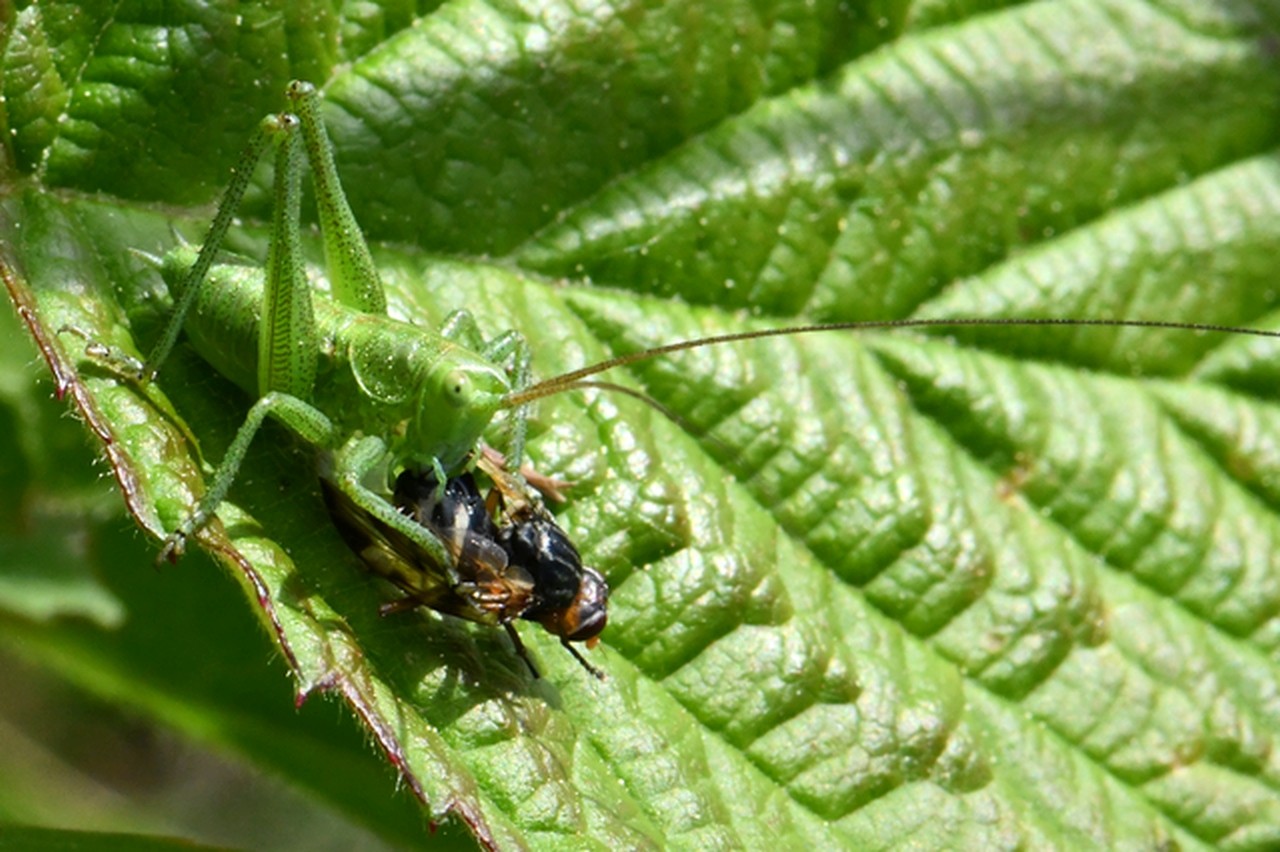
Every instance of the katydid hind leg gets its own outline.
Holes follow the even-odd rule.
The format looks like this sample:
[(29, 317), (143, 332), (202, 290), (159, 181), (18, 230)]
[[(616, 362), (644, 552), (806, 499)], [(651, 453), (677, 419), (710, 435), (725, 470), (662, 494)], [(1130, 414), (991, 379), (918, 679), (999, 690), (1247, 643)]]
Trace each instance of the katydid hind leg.
[(208, 489), (193, 512), (185, 518), (167, 538), (157, 561), (175, 561), (184, 553), (186, 540), (204, 527), (215, 514), (227, 495), (241, 467), (252, 440), (268, 417), (274, 419), (303, 441), (316, 447), (331, 447), (336, 437), (335, 427), (326, 415), (304, 400), (282, 393), (269, 393), (254, 404), (239, 429), (213, 476)]
[(312, 83), (294, 80), (286, 90), (301, 123), (303, 137), (311, 170), (322, 234), (326, 264), (332, 295), (342, 304), (365, 313), (386, 314), (386, 300), (384, 288), (366, 241), (346, 198), (338, 176), (331, 143), (320, 114), (319, 95)]
[(172, 561), (183, 553), (186, 539), (203, 527), (216, 512), (236, 478), (252, 439), (267, 417), (271, 416), (307, 443), (323, 447), (333, 444), (336, 432), (330, 419), (310, 403), (318, 361), (318, 347), (310, 292), (303, 273), (298, 219), (302, 156), (297, 133), (298, 119), (282, 114), (273, 123), (271, 137), (276, 149), (275, 201), (258, 344), (258, 388), (261, 395), (237, 433), (196, 510), (168, 537), (159, 558)]
[(257, 165), (269, 144), (280, 132), (279, 116), (270, 115), (263, 118), (239, 160), (202, 245), (196, 261), (187, 273), (173, 311), (160, 338), (148, 356), (142, 377), (146, 381), (153, 379), (174, 346), (216, 255), (221, 247)]
[(221, 247), (257, 165), (269, 145), (280, 129), (280, 116), (270, 115), (262, 119), (236, 164), (195, 262), (190, 266), (176, 290), (174, 308), (162, 329), (160, 336), (144, 361), (118, 351), (96, 339), (88, 331), (72, 326), (59, 328), (59, 334), (70, 333), (84, 340), (86, 356), (131, 379), (147, 383), (152, 381), (171, 353), (211, 266)]
[(280, 117), (280, 130), (274, 141), (277, 147), (273, 212), (258, 343), (258, 392), (261, 397), (276, 391), (303, 399), (312, 398), (319, 357), (319, 347), (311, 292), (304, 273), (299, 222), (302, 161), (297, 119), (286, 115)]

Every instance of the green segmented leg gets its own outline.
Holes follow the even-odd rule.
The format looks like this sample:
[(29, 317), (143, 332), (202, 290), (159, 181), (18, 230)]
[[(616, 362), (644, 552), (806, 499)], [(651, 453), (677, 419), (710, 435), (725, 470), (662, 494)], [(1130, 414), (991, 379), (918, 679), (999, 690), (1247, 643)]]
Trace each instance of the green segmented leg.
[(311, 168), (324, 241), (326, 267), (332, 294), (337, 301), (365, 313), (386, 314), (386, 297), (378, 272), (358, 224), (341, 188), (330, 142), (319, 115), (319, 95), (310, 83), (294, 80), (287, 89), (287, 95), (294, 103), (296, 113), (301, 122), (303, 135)]
[(199, 286), (204, 281), (252, 176), (255, 167), (272, 138), (276, 135), (279, 123), (279, 116), (268, 116), (262, 120), (242, 154), (232, 174), (232, 178), (219, 204), (217, 212), (196, 260), (188, 272), (172, 315), (136, 377), (145, 382), (151, 382), (171, 352), (195, 302)]
[[(334, 456), (330, 480), (359, 507), (388, 526), (397, 530), (427, 552), (447, 572), (449, 583), (455, 585), (461, 581), (452, 558), (440, 540), (424, 526), (401, 512), (384, 498), (364, 484), (368, 476), (387, 460), (387, 448), (385, 442), (377, 436), (361, 436), (350, 439)], [(437, 470), (437, 477), (443, 475)]]
[(201, 499), (195, 511), (184, 519), (167, 538), (157, 561), (175, 562), (184, 552), (186, 540), (205, 525), (214, 515), (226, 496), (239, 471), (250, 443), (267, 417), (270, 416), (304, 441), (320, 447), (330, 447), (336, 442), (336, 432), (330, 419), (309, 403), (288, 394), (272, 392), (257, 401), (242, 424), (215, 473), (208, 489)]
[[(303, 268), (299, 222), (302, 167), (299, 128), (312, 166), (333, 293), (341, 302), (366, 313), (385, 313), (385, 299), (376, 269), (338, 182), (330, 145), (318, 116), (315, 90), (310, 84), (294, 82), (287, 92), (297, 105), (298, 115), (272, 115), (264, 119), (241, 159), (199, 255), (190, 271), (175, 313), (148, 363), (148, 376), (152, 376), (171, 350), (241, 199), (257, 161), (269, 141), (276, 145), (275, 186), (271, 241), (268, 251), (262, 320), (259, 329), (257, 386), (261, 397), (243, 422), (198, 506), (167, 539), (159, 558), (174, 560), (184, 551), (186, 539), (208, 522), (227, 495), (252, 440), (267, 417), (272, 417), (308, 444), (332, 450), (339, 437), (331, 420), (307, 401), (314, 391), (318, 354), (312, 299)], [(443, 564), (450, 564), (440, 543), (401, 515), (354, 477), (340, 470), (338, 480), (354, 501), (440, 556)], [(375, 451), (385, 457), (386, 447), (379, 440)], [(371, 466), (362, 454), (356, 457), (360, 465)]]
[(268, 250), (262, 319), (259, 328), (258, 353), (258, 393), (264, 396), (272, 392), (286, 393), (301, 399), (312, 398), (318, 361), (317, 336), (311, 294), (306, 280), (301, 256), (300, 213), (301, 151), (297, 132), (299, 120), (289, 114), (277, 117), (274, 133), (277, 148), (272, 236)]
[[(496, 362), (501, 363), (509, 357), (514, 357), (513, 389), (522, 390), (530, 385), (532, 372), (531, 365), (532, 353), (524, 336), (513, 330), (496, 337), (482, 352), (485, 356)], [(513, 471), (519, 471), (523, 461), (523, 455), (527, 434), (529, 406), (523, 405), (514, 409), (511, 414), (511, 431), (508, 455)]]
[(475, 351), (479, 352), (485, 348), (486, 342), (473, 314), (469, 310), (459, 309), (449, 313), (441, 324), (438, 330), (442, 337), (462, 344)]
[[(275, 203), (272, 239), (268, 251), (263, 319), (259, 328), (258, 386), (261, 398), (254, 404), (214, 474), (212, 482), (196, 508), (166, 540), (158, 559), (174, 561), (184, 552), (186, 539), (206, 524), (224, 500), (242, 464), (248, 447), (268, 415), (306, 442), (321, 447), (333, 447), (338, 437), (331, 419), (304, 399), (310, 397), (314, 388), (317, 361), (316, 334), (312, 305), (302, 266), (298, 218), (300, 205), (301, 153), (297, 132), (299, 120), (286, 114), (263, 120), (262, 129), (276, 146)], [(227, 218), (220, 209), (217, 219)], [(207, 253), (208, 243), (199, 256)]]

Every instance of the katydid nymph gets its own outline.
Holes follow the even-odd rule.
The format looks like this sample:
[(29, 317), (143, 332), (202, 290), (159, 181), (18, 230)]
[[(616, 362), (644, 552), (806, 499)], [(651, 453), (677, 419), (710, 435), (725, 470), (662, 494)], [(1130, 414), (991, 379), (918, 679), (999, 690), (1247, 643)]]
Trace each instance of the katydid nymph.
[[(510, 412), (512, 427), (507, 456), (516, 471), (523, 455), (523, 408), (539, 398), (586, 388), (616, 390), (652, 402), (636, 391), (592, 377), (607, 370), (684, 350), (773, 336), (879, 329), (987, 325), (1144, 327), (1244, 333), (1277, 337), (1279, 332), (1157, 320), (1034, 318), (1022, 319), (911, 319), (830, 323), (741, 332), (676, 342), (611, 359), (531, 384), (529, 349), (514, 330), (486, 341), (468, 313), (451, 314), (438, 332), (389, 318), (377, 268), (340, 187), (332, 151), (319, 115), (319, 96), (312, 85), (294, 81), (287, 90), (293, 111), (265, 118), (243, 154), (201, 249), (178, 248), (158, 263), (177, 300), (175, 311), (145, 363), (91, 346), (92, 351), (145, 382), (156, 376), (183, 330), (201, 357), (256, 398), (198, 505), (165, 539), (160, 558), (177, 560), (189, 539), (216, 515), (260, 426), (269, 416), (325, 456), (325, 481), (333, 488), (348, 519), (380, 531), (384, 545), (408, 563), (442, 573), (446, 588), (457, 591), (476, 586), (459, 554), (442, 540), (444, 531), (406, 513), (389, 495), (391, 483), (403, 472), (432, 483), (444, 500), (451, 481), (467, 474), (480, 457), (483, 433), (501, 412)], [(214, 262), (256, 164), (269, 146), (275, 149), (274, 209), (265, 270)], [(331, 298), (313, 296), (303, 271), (299, 214), (304, 155), (313, 177)], [(587, 626), (541, 622), (564, 642), (592, 640), (604, 627), (604, 578), (590, 596), (599, 616)], [(504, 626), (522, 612), (488, 608)], [(496, 542), (493, 532), (479, 538)]]

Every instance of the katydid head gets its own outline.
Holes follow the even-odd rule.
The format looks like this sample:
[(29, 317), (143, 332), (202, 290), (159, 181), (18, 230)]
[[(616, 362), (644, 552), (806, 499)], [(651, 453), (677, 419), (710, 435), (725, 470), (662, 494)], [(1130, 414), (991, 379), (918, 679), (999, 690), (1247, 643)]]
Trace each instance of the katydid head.
[(414, 413), (406, 437), (406, 454), (412, 462), (429, 466), (436, 459), (448, 473), (457, 470), (470, 455), (511, 390), (510, 381), (502, 368), (461, 348), (454, 347), (445, 352), (437, 362), (424, 369), (416, 385), (419, 390)]

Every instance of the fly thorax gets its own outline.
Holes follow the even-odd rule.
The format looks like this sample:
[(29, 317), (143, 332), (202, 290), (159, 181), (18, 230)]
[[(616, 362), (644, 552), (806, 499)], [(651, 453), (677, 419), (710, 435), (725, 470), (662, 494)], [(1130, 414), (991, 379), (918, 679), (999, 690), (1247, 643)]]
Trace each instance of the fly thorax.
[(501, 531), (501, 541), (511, 555), (510, 562), (526, 567), (534, 578), (537, 598), (525, 617), (539, 621), (548, 612), (564, 609), (572, 604), (581, 586), (583, 571), (580, 556), (564, 532), (553, 522), (545, 518), (535, 518), (529, 522), (512, 524)]

